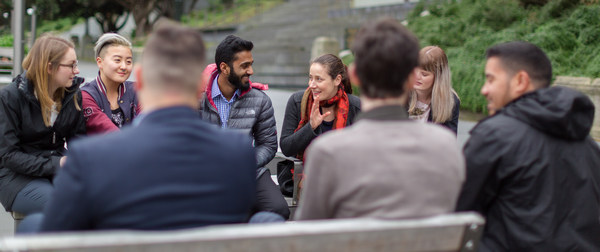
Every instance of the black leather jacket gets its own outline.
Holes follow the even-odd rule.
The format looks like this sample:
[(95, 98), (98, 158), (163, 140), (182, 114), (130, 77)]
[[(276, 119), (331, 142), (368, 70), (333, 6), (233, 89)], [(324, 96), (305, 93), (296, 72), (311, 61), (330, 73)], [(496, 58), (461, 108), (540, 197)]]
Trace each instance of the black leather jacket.
[(480, 251), (600, 251), (600, 147), (589, 135), (594, 117), (594, 106), (586, 95), (564, 87), (551, 87), (529, 93), (508, 104), (494, 115), (483, 120), (474, 127), (464, 149), (467, 167), (467, 177), (457, 204), (458, 211), (472, 210), (480, 212), (486, 219), (485, 229), (481, 240)]

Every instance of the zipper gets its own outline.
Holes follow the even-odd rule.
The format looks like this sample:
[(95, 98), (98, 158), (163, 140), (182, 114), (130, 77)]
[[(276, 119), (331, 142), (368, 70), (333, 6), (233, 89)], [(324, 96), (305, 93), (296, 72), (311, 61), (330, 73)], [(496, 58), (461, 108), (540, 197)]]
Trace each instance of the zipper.
[(56, 133), (57, 132), (53, 131), (52, 142), (52, 144), (55, 144), (56, 142)]

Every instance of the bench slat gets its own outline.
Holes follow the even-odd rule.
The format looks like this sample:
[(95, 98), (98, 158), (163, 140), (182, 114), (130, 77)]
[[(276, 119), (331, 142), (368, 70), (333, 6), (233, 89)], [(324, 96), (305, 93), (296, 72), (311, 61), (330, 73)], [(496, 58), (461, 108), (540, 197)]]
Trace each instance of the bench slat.
[[(211, 251), (215, 252), (236, 251), (276, 252), (285, 251), (461, 251), (466, 243), (471, 241), (471, 249), (476, 249), (484, 221), (482, 217), (474, 213), (457, 213), (422, 219), (408, 220), (391, 220), (357, 219), (291, 222), (274, 224), (232, 225), (224, 225), (185, 230), (144, 232), (140, 231), (111, 231), (47, 234), (32, 236), (3, 237), (0, 241), (0, 251), (182, 251)], [(464, 242), (463, 237), (476, 237)]]

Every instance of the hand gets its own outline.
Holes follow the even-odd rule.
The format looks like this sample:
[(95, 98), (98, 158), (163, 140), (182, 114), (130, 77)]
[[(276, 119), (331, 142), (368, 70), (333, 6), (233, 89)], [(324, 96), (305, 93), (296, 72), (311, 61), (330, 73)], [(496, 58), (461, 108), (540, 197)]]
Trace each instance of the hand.
[(329, 111), (323, 114), (321, 114), (319, 107), (319, 95), (318, 95), (314, 97), (314, 99), (310, 116), (310, 124), (312, 129), (314, 130), (321, 124), (324, 119), (325, 118), (331, 114), (331, 112)]
[(63, 167), (66, 161), (67, 157), (68, 156), (62, 156), (60, 159), (60, 167)]

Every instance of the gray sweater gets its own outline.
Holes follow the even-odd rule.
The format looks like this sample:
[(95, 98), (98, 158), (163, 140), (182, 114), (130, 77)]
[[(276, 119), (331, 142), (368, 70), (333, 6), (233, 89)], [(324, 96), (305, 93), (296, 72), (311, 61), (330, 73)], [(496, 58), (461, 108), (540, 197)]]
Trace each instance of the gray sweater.
[(452, 132), (438, 125), (421, 123), (398, 117), (406, 117), (406, 110), (400, 106), (389, 106), (364, 112), (356, 123), (349, 127), (326, 134), (313, 142), (306, 152), (305, 179), (296, 216), (298, 220), (367, 217), (387, 219), (415, 218), (453, 212), (460, 189), (465, 177), (465, 166), (463, 156), (456, 143), (456, 138)]

